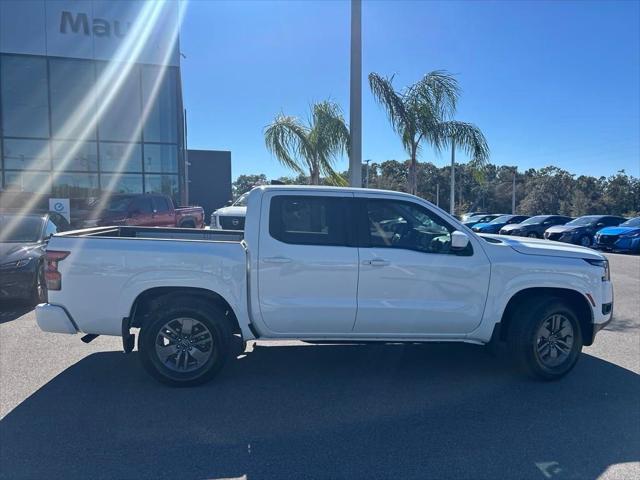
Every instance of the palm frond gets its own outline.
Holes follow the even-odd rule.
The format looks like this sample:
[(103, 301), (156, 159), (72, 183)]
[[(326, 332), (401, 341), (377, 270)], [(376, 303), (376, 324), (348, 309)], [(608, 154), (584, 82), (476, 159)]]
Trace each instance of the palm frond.
[(420, 81), (409, 87), (405, 95), (409, 99), (414, 99), (421, 104), (427, 107), (424, 111), (433, 117), (441, 120), (445, 120), (452, 117), (455, 113), (460, 92), (457, 80), (449, 72), (442, 70), (436, 70), (426, 74)]
[(458, 121), (442, 122), (439, 128), (439, 136), (442, 145), (450, 145), (451, 141), (455, 141), (455, 147), (461, 149), (471, 156), (471, 164), (477, 168), (485, 165), (489, 161), (490, 152), (488, 144), (484, 135), (478, 127), (470, 123)]
[(410, 129), (412, 123), (412, 118), (407, 109), (402, 95), (394, 90), (392, 83), (393, 81), (393, 76), (389, 77), (384, 77), (372, 71), (368, 76), (370, 88), (375, 99), (385, 110), (395, 132), (402, 136), (406, 130)]
[(339, 183), (338, 176), (333, 169), (333, 166), (339, 157), (344, 154), (349, 154), (350, 134), (341, 110), (338, 104), (330, 101), (324, 101), (315, 104), (313, 107), (312, 119), (313, 119), (312, 127), (309, 136), (314, 146), (315, 155), (314, 159), (317, 163), (317, 168), (320, 173), (328, 179), (332, 179)]
[(309, 129), (303, 125), (294, 117), (280, 114), (274, 120), (271, 124), (266, 127), (264, 132), (266, 148), (271, 152), (282, 165), (300, 174), (306, 173), (301, 164), (303, 160), (309, 167), (312, 154), (312, 147), (309, 141)]

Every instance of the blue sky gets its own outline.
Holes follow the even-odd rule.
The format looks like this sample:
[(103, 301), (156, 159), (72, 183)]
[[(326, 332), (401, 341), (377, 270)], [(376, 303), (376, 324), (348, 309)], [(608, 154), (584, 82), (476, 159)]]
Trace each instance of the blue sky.
[[(484, 131), (492, 150), (491, 163), (515, 165), (522, 169), (555, 165), (578, 174), (609, 175), (621, 169), (640, 176), (640, 1), (445, 1), (363, 1), (363, 160), (407, 159), (384, 113), (371, 96), (365, 76), (371, 71), (395, 75), (397, 89), (416, 81), (426, 72), (441, 68), (456, 74), (463, 91), (456, 118), (475, 123)], [(183, 92), (188, 115), (190, 148), (231, 150), (233, 177), (243, 173), (266, 173), (270, 178), (290, 174), (265, 150), (262, 129), (280, 112), (306, 119), (311, 102), (329, 98), (341, 104), (348, 120), (350, 3), (346, 1), (232, 2), (194, 0), (189, 2), (181, 33)], [(439, 156), (426, 147), (420, 159), (445, 166), (448, 155)], [(348, 168), (346, 157), (336, 167), (341, 170)]]

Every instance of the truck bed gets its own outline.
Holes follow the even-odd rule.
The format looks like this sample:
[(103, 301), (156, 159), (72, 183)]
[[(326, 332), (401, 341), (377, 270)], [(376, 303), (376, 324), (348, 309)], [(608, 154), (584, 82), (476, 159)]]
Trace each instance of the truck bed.
[(114, 226), (110, 227), (100, 227), (69, 231), (58, 234), (59, 237), (97, 237), (120, 238), (158, 239), (167, 240), (208, 241), (216, 241), (239, 242), (243, 240), (244, 236), (244, 231), (220, 230), (208, 230), (188, 228), (158, 227), (120, 226)]

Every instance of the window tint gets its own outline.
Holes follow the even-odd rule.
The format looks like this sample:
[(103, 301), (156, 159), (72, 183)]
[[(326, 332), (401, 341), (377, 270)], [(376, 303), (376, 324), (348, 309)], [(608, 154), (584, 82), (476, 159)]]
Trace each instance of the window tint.
[(366, 206), (369, 237), (368, 242), (370, 247), (395, 248), (414, 250), (427, 253), (449, 253), (450, 249), (452, 227), (434, 214), (421, 206), (408, 202), (384, 200), (366, 200)]
[(164, 197), (154, 196), (152, 199), (153, 207), (156, 212), (161, 213), (165, 213), (170, 210), (169, 209), (168, 201)]
[(47, 223), (45, 230), (45, 238), (47, 238), (56, 233), (57, 233), (57, 228), (55, 224), (50, 220), (48, 220)]
[(346, 245), (345, 203), (345, 199), (334, 197), (276, 196), (271, 201), (269, 230), (272, 237), (286, 243), (316, 245)]
[(129, 212), (133, 213), (142, 214), (150, 214), (152, 211), (151, 199), (147, 197), (136, 197), (131, 203), (129, 208)]

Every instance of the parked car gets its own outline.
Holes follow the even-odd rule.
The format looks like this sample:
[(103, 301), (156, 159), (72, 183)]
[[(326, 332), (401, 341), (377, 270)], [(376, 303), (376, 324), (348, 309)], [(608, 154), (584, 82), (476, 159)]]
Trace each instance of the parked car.
[(204, 211), (202, 207), (194, 206), (176, 208), (171, 197), (163, 194), (116, 194), (98, 199), (90, 205), (87, 211), (80, 215), (80, 219), (75, 226), (84, 227), (127, 225), (190, 228), (204, 228)]
[(237, 357), (237, 342), (258, 339), (294, 339), (315, 342), (405, 342), (454, 341), (481, 344), (507, 342), (513, 363), (534, 377), (550, 380), (566, 375), (578, 359), (582, 346), (592, 344), (595, 333), (611, 321), (613, 292), (607, 259), (595, 250), (538, 240), (476, 235), (448, 214), (421, 198), (397, 192), (329, 187), (264, 187), (253, 189), (247, 199), (247, 219), (245, 232), (198, 230), (165, 231), (141, 227), (121, 227), (78, 231), (54, 236), (47, 247), (49, 303), (36, 307), (37, 323), (43, 331), (74, 334), (82, 331), (86, 342), (98, 335), (122, 336), (124, 351), (132, 351), (135, 341), (131, 328), (139, 328), (138, 356), (151, 376), (172, 385), (194, 385), (210, 380), (229, 358)]
[(624, 222), (626, 219), (622, 217), (603, 215), (587, 215), (575, 219), (563, 225), (554, 226), (547, 229), (544, 234), (545, 239), (575, 244), (587, 247), (592, 245), (594, 236), (597, 231), (605, 227), (616, 226)]
[(461, 222), (465, 222), (470, 221), (471, 217), (476, 217), (482, 215), (488, 215), (488, 212), (479, 211), (477, 212), (468, 212), (464, 214), (460, 217)]
[(235, 202), (231, 202), (228, 206), (216, 210), (211, 214), (210, 225), (210, 229), (239, 230), (244, 230), (247, 205), (247, 200), (249, 193), (249, 191), (239, 197)]
[(471, 229), (475, 225), (479, 223), (488, 223), (498, 217), (504, 214), (480, 214), (475, 216), (470, 217), (466, 220), (463, 220), (463, 224)]
[(595, 235), (594, 247), (599, 249), (622, 252), (636, 253), (640, 253), (640, 217), (635, 217), (617, 226), (610, 227), (606, 227), (598, 231)]
[(518, 215), (506, 214), (498, 217), (486, 223), (480, 223), (476, 224), (472, 227), (473, 231), (480, 233), (499, 233), (500, 229), (506, 225), (517, 224), (529, 218), (528, 216), (522, 215)]
[(51, 235), (63, 230), (67, 223), (63, 217), (56, 213), (46, 214), (23, 214), (16, 212), (0, 212), (0, 298), (8, 298), (25, 300), (37, 303), (46, 301), (46, 288), (44, 274), (44, 248)]
[(520, 223), (507, 225), (500, 229), (499, 233), (502, 235), (511, 235), (528, 237), (533, 238), (543, 238), (545, 230), (552, 226), (565, 224), (574, 219), (571, 217), (556, 215), (539, 215), (527, 219)]

